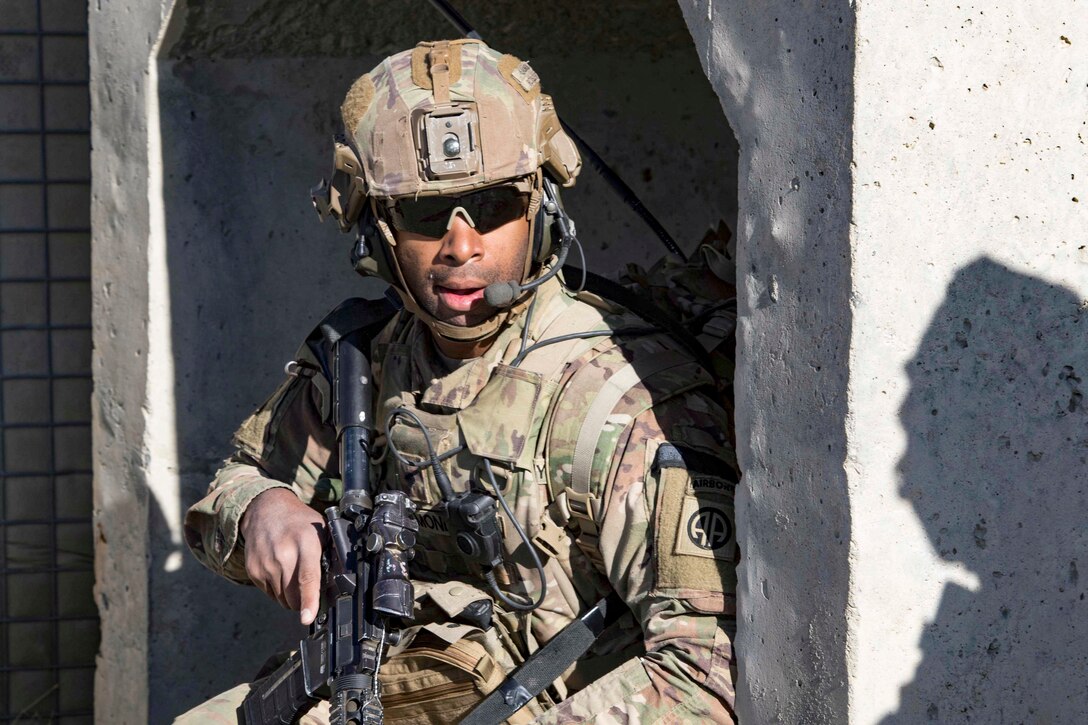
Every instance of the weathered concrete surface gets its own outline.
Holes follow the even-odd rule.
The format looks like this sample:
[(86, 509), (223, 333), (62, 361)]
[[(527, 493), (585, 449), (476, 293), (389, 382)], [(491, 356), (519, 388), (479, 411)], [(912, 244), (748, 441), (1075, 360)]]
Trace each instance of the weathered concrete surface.
[(1088, 170), (1088, 62), (1082, 50), (1088, 10), (1078, 2), (965, 5), (858, 2), (855, 38), (852, 4), (726, 4), (698, 0), (681, 6), (741, 146), (739, 272), (742, 289), (737, 390), (738, 434), (745, 484), (738, 507), (743, 545), (740, 711), (749, 722), (1073, 722), (1088, 708), (1083, 569), (1088, 543), (1084, 523), (1088, 456), (1082, 386), (1088, 281), (1084, 178)]
[(1088, 6), (1081, 2), (924, 3), (859, 2), (855, 78), (855, 163), (849, 455), (853, 543), (851, 598), (851, 722), (1076, 722), (1088, 711), (1088, 611), (1081, 574), (1088, 556), (1084, 511), (1088, 510), (1088, 417), (1083, 406), (1082, 379), (1088, 368), (1088, 207)]
[[(293, 57), (358, 58), (373, 54), (379, 58), (410, 47), (420, 40), (458, 37), (450, 24), (425, 0), (315, 0), (302, 4), (288, 0), (237, 0), (229, 4), (189, 1), (178, 41), (168, 50), (171, 58), (278, 58)], [(492, 46), (533, 61), (539, 58), (589, 50), (608, 56), (618, 54), (658, 59), (679, 49), (690, 50), (690, 40), (675, 4), (665, 0), (618, 0), (608, 3), (576, 3), (564, 0), (551, 3), (544, 14), (539, 9), (481, 0), (459, 0), (455, 6)]]
[[(562, 110), (608, 157), (687, 244), (730, 211), (734, 168), (722, 109), (740, 141), (738, 440), (745, 479), (738, 506), (742, 546), (739, 709), (745, 722), (1074, 721), (1087, 707), (1083, 596), (1086, 437), (1082, 385), (1085, 360), (1087, 71), (1079, 33), (1088, 23), (1083, 3), (903, 8), (887, 1), (837, 4), (682, 1), (679, 8), (722, 107), (678, 109), (707, 88), (681, 64), (694, 58), (631, 28), (637, 18), (675, 37), (659, 7), (599, 17), (605, 4), (559, 4), (556, 18), (617, 28), (617, 34), (582, 31), (507, 49), (532, 59)], [(255, 592), (232, 588), (199, 569), (183, 551), (178, 528), (182, 508), (201, 492), (236, 421), (264, 395), (316, 314), (346, 294), (366, 293), (346, 268), (344, 238), (312, 221), (303, 190), (326, 169), (336, 102), (346, 83), (384, 53), (414, 41), (386, 43), (376, 30), (400, 12), (401, 28), (424, 29), (430, 8), (404, 17), (403, 4), (371, 3), (364, 23), (337, 2), (285, 3), (196, 4), (175, 18), (162, 61), (147, 65), (159, 12), (104, 7), (91, 27), (114, 45), (91, 50), (96, 72), (95, 245), (98, 518), (110, 557), (98, 557), (104, 638), (99, 701), (118, 713), (147, 713), (140, 689), (108, 678), (150, 666), (151, 721), (160, 721), (251, 672), (265, 653), (291, 634), (288, 619)], [(597, 269), (650, 257), (653, 240), (587, 173), (568, 200)], [(360, 29), (349, 36), (321, 32), (332, 16)], [(151, 67), (158, 90), (148, 106), (140, 69)], [(497, 10), (469, 1), (485, 32)], [(516, 16), (493, 37), (517, 38)], [(161, 133), (146, 137), (148, 116)]]
[(148, 599), (148, 495), (144, 446), (148, 337), (148, 285), (146, 244), (149, 228), (148, 181), (147, 70), (150, 53), (161, 26), (166, 2), (138, 3), (101, 2), (90, 6), (89, 26), (92, 128), (92, 257), (94, 377), (93, 428), (96, 595), (101, 619), (101, 643), (95, 679), (96, 716), (99, 722), (147, 723)]
[(850, 271), (853, 15), (848, 3), (781, 3), (681, 0), (680, 4), (704, 66), (740, 143), (738, 260), (739, 316), (736, 381), (738, 457), (745, 476), (737, 500), (739, 539), (744, 559), (739, 576), (741, 616), (737, 641), (741, 671), (737, 708), (743, 723), (843, 723), (847, 710), (847, 598), (851, 528), (845, 470), (848, 360), (851, 334)]

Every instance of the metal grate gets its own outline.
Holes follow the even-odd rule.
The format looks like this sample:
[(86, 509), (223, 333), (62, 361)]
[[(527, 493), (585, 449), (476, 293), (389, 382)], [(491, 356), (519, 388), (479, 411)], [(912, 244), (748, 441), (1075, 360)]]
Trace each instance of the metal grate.
[(92, 723), (93, 719), (93, 677), (99, 634), (97, 611), (93, 597), (93, 541), (91, 523), (90, 417), (89, 134), (86, 3), (69, 0), (4, 0), (0, 17), (0, 722)]

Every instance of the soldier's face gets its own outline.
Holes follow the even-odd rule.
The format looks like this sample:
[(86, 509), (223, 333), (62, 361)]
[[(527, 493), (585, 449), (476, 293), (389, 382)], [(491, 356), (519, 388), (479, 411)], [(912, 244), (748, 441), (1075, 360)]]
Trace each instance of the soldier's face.
[(509, 281), (521, 282), (529, 241), (529, 221), (523, 216), (483, 233), (468, 224), (460, 213), (455, 213), (448, 231), (440, 238), (428, 237), (415, 232), (397, 229), (395, 253), (408, 288), (420, 306), (437, 320), (460, 326), (473, 326), (482, 323), (497, 311), (484, 300), (484, 289), (491, 283)]

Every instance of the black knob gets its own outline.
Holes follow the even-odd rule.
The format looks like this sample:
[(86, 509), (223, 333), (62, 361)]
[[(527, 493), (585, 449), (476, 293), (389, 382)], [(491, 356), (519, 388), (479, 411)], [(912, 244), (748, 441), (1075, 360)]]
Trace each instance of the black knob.
[(475, 556), (479, 550), (478, 546), (473, 537), (463, 532), (458, 534), (456, 539), (458, 547), (466, 556)]

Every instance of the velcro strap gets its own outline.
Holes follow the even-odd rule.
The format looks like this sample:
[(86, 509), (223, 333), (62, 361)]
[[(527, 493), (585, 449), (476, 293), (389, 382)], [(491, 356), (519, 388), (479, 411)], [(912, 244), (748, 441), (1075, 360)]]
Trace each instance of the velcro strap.
[[(440, 105), (448, 104), (450, 100), (450, 69), (449, 64), (450, 50), (448, 41), (441, 41), (434, 46), (430, 53), (429, 60), (429, 68), (432, 81), (435, 104)], [(457, 52), (461, 52), (458, 47)]]
[(692, 473), (704, 473), (711, 474), (727, 480), (733, 483), (738, 483), (729, 464), (712, 455), (668, 442), (664, 442), (658, 447), (651, 470), (655, 473), (672, 468), (681, 468)]

